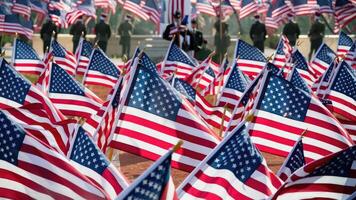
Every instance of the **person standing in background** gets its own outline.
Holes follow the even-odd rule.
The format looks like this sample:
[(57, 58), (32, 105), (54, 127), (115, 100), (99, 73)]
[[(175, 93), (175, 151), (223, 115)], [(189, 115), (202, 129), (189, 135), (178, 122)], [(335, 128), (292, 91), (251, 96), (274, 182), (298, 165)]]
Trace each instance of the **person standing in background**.
[[(228, 33), (228, 24), (225, 22), (220, 21), (219, 17), (214, 26), (216, 30), (216, 33), (214, 37), (215, 52), (216, 52), (214, 56), (213, 57), (213, 61), (217, 63), (221, 63), (224, 58), (225, 55), (231, 42), (231, 38)], [(221, 31), (220, 29), (221, 26)]]
[(105, 23), (105, 22), (107, 15), (105, 14), (101, 14), (100, 19), (100, 21), (96, 24), (94, 28), (94, 32), (96, 35), (95, 41), (97, 42), (99, 47), (106, 53), (108, 40), (111, 36), (111, 30), (109, 25)]
[(295, 46), (296, 42), (296, 41), (299, 37), (300, 33), (299, 25), (293, 21), (293, 15), (289, 13), (288, 14), (288, 20), (289, 22), (284, 26), (283, 30), (283, 34), (288, 38), (289, 42), (292, 47)]
[(77, 22), (73, 25), (72, 26), (70, 30), (70, 34), (74, 36), (72, 37), (73, 45), (73, 52), (75, 52), (79, 42), (81, 36), (85, 37), (87, 33), (86, 27), (83, 22), (83, 18), (81, 17), (79, 17)]
[(191, 44), (191, 48), (194, 52), (194, 57), (195, 57), (198, 51), (201, 50), (203, 43), (203, 34), (202, 32), (198, 30), (198, 26), (197, 21), (196, 19), (192, 19), (191, 22), (192, 32), (191, 30), (192, 36), (192, 40), (195, 43)]
[(133, 26), (131, 22), (131, 16), (129, 15), (127, 15), (123, 23), (121, 23), (118, 29), (118, 33), (120, 37), (120, 45), (122, 45), (122, 56), (123, 58), (125, 54), (128, 57), (130, 57), (130, 51), (131, 37), (133, 29)]
[(49, 18), (46, 23), (43, 24), (41, 29), (40, 32), (40, 36), (43, 42), (43, 53), (46, 53), (46, 50), (49, 49), (52, 36), (53, 34), (55, 41), (57, 38), (57, 34), (58, 36), (59, 29), (53, 22), (50, 18)]
[(267, 33), (265, 24), (261, 23), (260, 21), (260, 17), (259, 15), (255, 15), (255, 22), (256, 23), (252, 24), (250, 31), (250, 37), (253, 42), (254, 47), (258, 48), (260, 51), (264, 52), (264, 42), (266, 38), (266, 35)]
[(313, 53), (316, 52), (319, 48), (321, 44), (322, 44), (325, 33), (325, 25), (322, 23), (321, 23), (319, 19), (321, 14), (318, 12), (316, 12), (315, 15), (315, 20), (310, 29), (308, 34), (310, 41), (310, 45), (311, 43), (309, 55), (308, 57), (310, 62)]

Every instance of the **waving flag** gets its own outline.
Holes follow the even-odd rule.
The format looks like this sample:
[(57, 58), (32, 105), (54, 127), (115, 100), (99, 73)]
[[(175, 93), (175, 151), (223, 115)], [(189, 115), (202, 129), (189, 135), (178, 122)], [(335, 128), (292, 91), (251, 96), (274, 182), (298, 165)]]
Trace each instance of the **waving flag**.
[(4, 16), (0, 18), (0, 33), (17, 34), (23, 35), (24, 36), (29, 39), (32, 39), (33, 33), (33, 25), (31, 20), (21, 20), (17, 14), (8, 14), (10, 15), (5, 14)]
[(83, 84), (86, 85), (98, 85), (107, 87), (111, 88), (114, 86), (120, 75), (120, 71), (119, 70), (116, 66), (105, 54), (101, 49), (97, 48), (95, 48), (92, 52), (89, 63), (87, 71), (85, 74), (83, 78)]
[(273, 31), (274, 31), (279, 28), (280, 22), (277, 21), (277, 17), (275, 16), (274, 18), (272, 15), (275, 8), (274, 7), (271, 3), (269, 3), (269, 7), (266, 13), (265, 22), (266, 27)]
[(296, 16), (308, 15), (313, 14), (316, 12), (317, 4), (317, 0), (290, 0), (291, 4), (292, 10)]
[(95, 7), (97, 7), (105, 9), (109, 9), (113, 12), (111, 13), (115, 13), (116, 8), (117, 4), (117, 2), (122, 5), (124, 4), (123, 0), (116, 0), (118, 1), (114, 0), (94, 0)]
[(127, 188), (129, 184), (123, 175), (116, 168), (106, 157), (98, 148), (85, 131), (85, 130), (80, 127), (78, 127), (76, 132), (74, 136), (73, 142), (71, 146), (71, 151), (69, 157), (71, 164), (75, 167), (80, 171), (87, 172), (83, 174), (89, 179), (96, 185), (106, 192), (111, 199), (115, 199), (120, 192)]
[(72, 9), (66, 15), (66, 20), (68, 24), (69, 25), (70, 25), (74, 24), (77, 20), (79, 18), (83, 16), (87, 16), (85, 17), (96, 19), (96, 9), (95, 11), (93, 0), (81, 0), (79, 1), (78, 1), (74, 4)]
[(337, 49), (337, 56), (342, 57), (346, 56), (345, 55), (350, 49), (354, 42), (353, 41), (349, 36), (342, 31), (339, 34), (338, 44)]
[[(145, 57), (137, 67), (137, 69), (131, 69), (130, 80), (127, 88), (124, 92), (122, 111), (110, 146), (116, 148), (145, 157), (152, 160), (156, 160), (165, 153), (168, 148), (179, 140), (185, 141), (182, 148), (173, 154), (172, 166), (187, 171), (191, 171), (217, 144), (220, 140), (215, 135), (205, 124), (190, 104), (185, 98), (181, 98), (171, 86), (158, 75), (151, 60)], [(152, 69), (147, 67), (152, 65)]]
[(48, 4), (48, 14), (51, 19), (55, 24), (57, 27), (62, 28), (68, 28), (68, 24), (65, 17), (67, 12), (66, 13), (66, 9), (62, 8), (61, 9), (57, 9), (56, 6), (52, 6), (51, 8), (50, 4), (52, 3)]
[(14, 2), (12, 8), (12, 12), (15, 13), (19, 14), (23, 16), (28, 19), (30, 16), (31, 12), (30, 1), (28, 0), (14, 0)]
[(51, 100), (54, 104), (64, 115), (75, 116), (86, 118), (89, 118), (92, 114), (96, 114), (102, 105), (103, 104), (102, 100), (98, 98), (95, 94), (81, 84), (72, 77), (63, 69), (59, 65), (52, 63), (50, 74), (48, 90), (48, 95)]
[(309, 65), (305, 58), (297, 48), (292, 54), (292, 60), (291, 58), (292, 63), (302, 77), (308, 84), (310, 86), (312, 86), (315, 80), (314, 73), (314, 71)]
[(313, 90), (317, 95), (320, 98), (324, 98), (324, 97), (326, 93), (333, 75), (334, 75), (335, 69), (337, 64), (334, 61), (329, 67), (326, 72), (324, 72), (323, 76), (322, 76), (317, 80), (313, 86)]
[(295, 144), (293, 148), (282, 165), (277, 173), (277, 174), (281, 179), (282, 181), (286, 181), (290, 175), (294, 173), (297, 170), (302, 167), (306, 164), (304, 156), (303, 144), (302, 139), (302, 135), (300, 138)]
[(67, 50), (55, 40), (52, 40), (51, 42), (50, 55), (53, 56), (54, 61), (68, 73), (68, 74), (72, 76), (75, 75), (76, 67), (77, 65), (75, 57), (71, 52)]
[(332, 101), (331, 111), (348, 119), (352, 121), (356, 121), (356, 74), (352, 73), (346, 63), (342, 62), (338, 67), (335, 72), (334, 77), (330, 84), (330, 87), (325, 98)]
[(317, 0), (317, 5), (319, 6), (319, 10), (317, 10), (321, 13), (331, 13), (335, 12), (333, 10), (333, 1), (331, 0)]
[(273, 4), (272, 13), (272, 17), (275, 21), (276, 19), (276, 23), (280, 23), (281, 22), (287, 18), (287, 14), (289, 13), (293, 13), (292, 9), (288, 1), (284, 0), (275, 0)]
[(334, 9), (336, 31), (337, 31), (344, 27), (353, 21), (356, 17), (356, 7), (354, 3), (349, 0), (335, 0), (335, 4)]
[(92, 44), (88, 41), (83, 38), (81, 38), (79, 42), (78, 46), (75, 53), (76, 60), (77, 62), (76, 75), (84, 75), (87, 70), (89, 64), (90, 58), (90, 56), (93, 50)]
[(206, 88), (214, 79), (215, 77), (215, 73), (212, 67), (211, 60), (212, 59), (211, 56), (208, 56), (203, 62), (199, 64), (199, 66), (195, 68), (191, 75), (187, 77), (185, 81), (195, 88), (199, 88), (198, 87), (202, 89)]
[(355, 159), (356, 153), (356, 145), (343, 150), (311, 163), (296, 171), (284, 184), (276, 193), (272, 198), (273, 200), (278, 199), (289, 199), (297, 197), (303, 199), (321, 199), (325, 198), (334, 199), (353, 199), (355, 192), (355, 179), (356, 163)]
[(153, 23), (158, 24), (160, 23), (160, 11), (158, 6), (155, 0), (146, 0), (145, 4), (144, 4), (143, 8), (146, 13), (150, 18), (150, 19)]
[(206, 14), (212, 16), (216, 16), (216, 13), (213, 6), (211, 4), (209, 0), (197, 0), (196, 7), (196, 8), (198, 12)]
[(0, 197), (8, 199), (73, 199), (107, 199), (105, 194), (80, 172), (71, 165), (66, 157), (58, 153), (48, 146), (39, 141), (30, 134), (25, 132), (22, 128), (10, 120), (0, 111), (0, 137), (1, 141), (0, 148), (3, 149), (2, 155), (0, 158), (0, 178), (4, 184), (0, 184)]
[(47, 6), (43, 1), (39, 0), (30, 0), (31, 11), (32, 11), (39, 14), (43, 15), (43, 16), (47, 14)]
[(280, 69), (284, 68), (284, 70), (286, 66), (290, 60), (289, 60), (291, 56), (293, 48), (290, 46), (288, 38), (284, 35), (283, 34), (280, 38), (272, 63)]
[(353, 69), (356, 70), (356, 41), (355, 41), (349, 50), (346, 54), (344, 59), (347, 64)]
[(255, 77), (261, 72), (267, 61), (265, 57), (261, 51), (240, 39), (239, 39), (236, 44), (235, 52), (234, 55), (239, 68), (244, 74), (251, 78)]
[(305, 81), (300, 75), (297, 69), (295, 68), (294, 67), (291, 73), (290, 71), (290, 75), (288, 81), (289, 81), (296, 87), (308, 93), (311, 93), (311, 90), (308, 85)]
[(28, 73), (38, 75), (42, 72), (45, 66), (43, 62), (39, 57), (35, 50), (29, 45), (23, 41), (18, 39), (14, 40), (12, 55), (12, 64), (18, 72), (24, 73)]
[(339, 118), (338, 121), (339, 119), (339, 121), (346, 130), (347, 130), (355, 144), (356, 140), (356, 122), (354, 121), (344, 120)]
[(242, 124), (226, 137), (199, 165), (182, 183), (177, 190), (179, 199), (185, 200), (186, 199), (264, 199), (275, 193), (282, 183), (278, 177), (274, 175), (272, 171), (268, 168), (264, 158), (253, 144), (248, 134), (246, 126)]
[(138, 199), (155, 200), (159, 199), (166, 200), (178, 200), (173, 181), (171, 175), (171, 162), (173, 155), (173, 150), (170, 150), (161, 157), (140, 176), (125, 190), (117, 197), (118, 200), (129, 199)]
[(123, 6), (123, 9), (129, 11), (135, 15), (146, 21), (146, 20), (150, 19), (150, 16), (145, 12), (141, 3), (142, 1), (144, 4), (143, 0), (125, 0), (125, 2)]
[(241, 0), (240, 5), (240, 11), (239, 18), (242, 19), (257, 11), (258, 9), (258, 5), (255, 0)]
[(305, 157), (307, 162), (319, 159), (331, 153), (334, 153), (354, 144), (346, 131), (326, 108), (322, 104), (319, 100), (315, 97), (295, 87), (289, 82), (278, 76), (267, 73), (265, 76), (265, 81), (260, 91), (262, 91), (256, 101), (253, 112), (255, 117), (250, 127), (250, 134), (255, 144), (260, 150), (283, 156), (287, 156), (290, 151), (302, 132), (307, 129), (303, 139)]
[(322, 75), (330, 65), (333, 61), (336, 56), (336, 55), (325, 43), (321, 45), (311, 61), (310, 64), (311, 67), (315, 73), (315, 76), (318, 77)]

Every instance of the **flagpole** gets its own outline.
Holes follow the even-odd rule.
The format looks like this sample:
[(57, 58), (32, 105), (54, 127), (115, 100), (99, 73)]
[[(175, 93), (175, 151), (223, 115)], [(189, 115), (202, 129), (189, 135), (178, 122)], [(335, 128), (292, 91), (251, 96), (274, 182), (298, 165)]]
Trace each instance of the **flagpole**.
[[(225, 69), (223, 65), (223, 71), (221, 79), (220, 78), (219, 83), (217, 93), (218, 94), (214, 95), (214, 105), (215, 105), (219, 102), (217, 102), (219, 97), (217, 96), (221, 96), (219, 94), (221, 93), (220, 90), (222, 86), (222, 84), (221, 86), (223, 79), (224, 81), (224, 77)], [(224, 66), (226, 61), (227, 57), (227, 52), (225, 55), (224, 61), (225, 59), (225, 62), (222, 63)], [(230, 72), (231, 74), (232, 69)]]
[[(194, 89), (197, 90), (197, 89), (202, 78), (204, 73), (206, 72), (207, 68), (208, 67), (206, 67), (201, 76), (200, 76)], [(207, 59), (205, 59), (205, 61), (203, 61), (204, 64), (206, 60), (207, 61), (209, 58), (210, 60), (212, 56), (215, 55), (215, 51), (211, 52), (213, 53), (210, 53)]]
[[(222, 0), (219, 0), (219, 25), (220, 41), (220, 46), (222, 42), (222, 31), (223, 33), (222, 28), (222, 6), (221, 8), (222, 4)], [(219, 56), (219, 62), (223, 61), (222, 60), (222, 56), (220, 51)]]
[(221, 120), (220, 128), (219, 133), (219, 137), (222, 137), (223, 130), (225, 118), (227, 109), (227, 104), (225, 104), (223, 114)]

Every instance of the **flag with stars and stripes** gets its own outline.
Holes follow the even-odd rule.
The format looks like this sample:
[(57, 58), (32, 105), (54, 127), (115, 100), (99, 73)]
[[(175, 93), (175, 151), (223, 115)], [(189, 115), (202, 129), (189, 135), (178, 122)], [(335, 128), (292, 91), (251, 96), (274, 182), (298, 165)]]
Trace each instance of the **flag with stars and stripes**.
[(263, 68), (266, 64), (267, 60), (264, 55), (260, 50), (255, 47), (252, 46), (244, 41), (240, 39), (239, 39), (236, 44), (235, 51), (234, 55), (239, 68), (244, 74), (251, 78), (255, 77), (261, 72)]
[(347, 130), (351, 137), (355, 144), (356, 142), (356, 121), (351, 121), (343, 119), (338, 118), (339, 121), (346, 130)]
[(356, 19), (356, 6), (353, 1), (352, 3), (350, 0), (335, 0), (334, 6), (335, 26), (335, 32), (337, 32), (341, 29), (343, 28)]
[(287, 66), (288, 62), (290, 62), (289, 58), (290, 59), (292, 52), (293, 49), (289, 43), (289, 42), (288, 38), (284, 35), (283, 34), (280, 38), (275, 54), (272, 63), (274, 65), (281, 69), (283, 68), (288, 70), (289, 66)]
[(17, 71), (21, 73), (26, 73), (38, 75), (42, 72), (45, 67), (45, 66), (43, 62), (39, 57), (35, 50), (29, 45), (25, 42), (21, 40), (16, 38), (14, 41), (12, 53), (12, 64)]
[(35, 137), (40, 140), (44, 143), (50, 146), (63, 155), (67, 155), (70, 139), (72, 135), (74, 130), (74, 126), (76, 125), (77, 121), (73, 119), (69, 119), (54, 121), (51, 120), (41, 104), (37, 103), (33, 104), (29, 104), (18, 108), (8, 108), (2, 109), (2, 112), (8, 116), (8, 118), (15, 122)]
[(296, 68), (292, 68), (294, 69), (290, 72), (290, 75), (288, 81), (289, 81), (296, 87), (310, 94), (311, 94), (311, 90), (307, 83), (305, 81), (300, 75), (297, 69)]
[(92, 52), (86, 73), (84, 75), (83, 80), (83, 84), (86, 85), (98, 85), (106, 87), (111, 88), (114, 86), (118, 79), (120, 75), (120, 72), (118, 68), (105, 54), (101, 49), (97, 48), (95, 48)]
[(334, 12), (333, 9), (333, 1), (331, 0), (317, 0), (317, 5), (319, 6), (319, 10), (317, 10), (321, 13), (329, 13), (329, 14)]
[(242, 19), (257, 11), (259, 7), (257, 2), (254, 0), (241, 0), (240, 5), (240, 9), (239, 18)]
[(355, 40), (353, 44), (347, 53), (346, 54), (344, 59), (349, 66), (353, 69), (356, 70), (356, 42)]
[(265, 160), (257, 148), (255, 147), (250, 138), (245, 124), (241, 124), (233, 132), (226, 136), (222, 142), (215, 148), (181, 184), (177, 190), (178, 196), (180, 200), (197, 199), (266, 199), (276, 191), (282, 184), (281, 180), (269, 169)]
[(38, 89), (29, 81), (21, 75), (14, 69), (2, 58), (0, 61), (1, 65), (0, 66), (0, 109), (12, 107), (17, 108), (27, 104), (36, 103), (41, 103), (52, 121), (57, 121), (65, 119), (63, 115), (53, 104), (45, 94)]
[(69, 75), (74, 76), (76, 70), (77, 64), (75, 56), (71, 52), (67, 50), (55, 40), (52, 39), (51, 44), (50, 50), (49, 51), (51, 56), (53, 56), (53, 60), (69, 74)]
[(293, 67), (297, 69), (299, 73), (302, 77), (307, 83), (310, 87), (312, 86), (315, 80), (314, 71), (309, 65), (305, 58), (302, 54), (298, 49), (295, 49), (293, 53), (292, 52), (291, 62), (293, 65)]
[(161, 16), (159, 8), (155, 0), (146, 0), (144, 5), (143, 8), (147, 15), (148, 15), (150, 19), (153, 23), (158, 24), (160, 23), (160, 16)]
[(30, 15), (31, 15), (31, 11), (30, 2), (29, 0), (13, 0), (13, 4), (11, 10), (14, 13), (20, 14), (21, 15), (28, 19), (29, 19)]
[(220, 106), (226, 106), (232, 109), (236, 106), (238, 101), (241, 97), (247, 86), (247, 82), (243, 74), (240, 70), (239, 64), (235, 63), (232, 64), (234, 65), (232, 68), (226, 78), (226, 81), (224, 81), (224, 84), (218, 94), (218, 101), (217, 105)]
[(317, 0), (292, 0), (290, 1), (291, 5), (292, 11), (296, 16), (308, 15), (313, 14), (317, 11)]
[(162, 65), (163, 74), (168, 74), (175, 73), (175, 77), (176, 76), (181, 79), (185, 79), (190, 75), (191, 75), (193, 71), (196, 67), (196, 64), (185, 52), (172, 42), (168, 50), (163, 66)]
[(315, 82), (312, 88), (312, 89), (319, 98), (324, 98), (324, 97), (326, 93), (333, 75), (334, 75), (335, 69), (337, 65), (337, 63), (335, 62), (333, 62), (322, 76), (316, 81)]
[(58, 9), (57, 8), (56, 6), (50, 6), (51, 4), (52, 3), (48, 4), (48, 15), (50, 18), (54, 23), (57, 27), (62, 28), (68, 28), (68, 24), (65, 18), (66, 13), (66, 9), (62, 8)]
[(145, 11), (143, 8), (143, 4), (144, 0), (125, 0), (123, 7), (123, 9), (128, 11), (137, 16), (143, 20), (146, 21), (150, 19), (150, 17)]
[(79, 0), (81, 1), (76, 1), (76, 2), (72, 4), (72, 8), (68, 13), (67, 12), (65, 17), (68, 24), (69, 25), (71, 25), (75, 23), (79, 18), (84, 16), (88, 18), (87, 20), (94, 19), (96, 19), (96, 10), (94, 7), (94, 0)]
[(48, 91), (47, 90), (48, 96), (57, 108), (65, 115), (82, 117), (88, 119), (92, 114), (96, 114), (101, 107), (103, 103), (101, 99), (71, 76), (63, 69), (58, 65), (53, 62), (50, 68)]
[(352, 73), (347, 63), (343, 61), (339, 65), (336, 70), (332, 80), (331, 80), (329, 89), (327, 90), (325, 98), (331, 100), (332, 104), (326, 107), (330, 107), (332, 112), (342, 116), (347, 119), (352, 121), (356, 121), (356, 74)]
[[(18, 14), (5, 14), (5, 15), (0, 14), (0, 16), (3, 15), (0, 18), (0, 33), (14, 34), (18, 34), (26, 37), (26, 38), (31, 40), (33, 36), (33, 25), (31, 20), (22, 20)], [(1, 14), (1, 10), (0, 12)]]
[(35, 13), (37, 13), (43, 16), (45, 16), (47, 13), (47, 4), (44, 2), (40, 0), (30, 0), (31, 11)]
[(302, 167), (306, 164), (304, 156), (303, 144), (302, 139), (302, 135), (299, 140), (294, 144), (293, 148), (285, 160), (276, 175), (280, 177), (282, 181), (286, 181), (290, 175), (294, 173), (297, 170)]
[(313, 162), (301, 168), (291, 175), (289, 178), (274, 195), (271, 199), (273, 200), (284, 199), (292, 199), (297, 196), (300, 199), (354, 199), (355, 195), (355, 187), (356, 159), (355, 161), (356, 153), (356, 145), (345, 149)]
[(272, 17), (275, 21), (276, 23), (280, 23), (284, 21), (287, 17), (288, 12), (289, 13), (293, 13), (290, 2), (286, 0), (276, 0), (272, 2)]
[(342, 57), (346, 56), (345, 55), (350, 49), (354, 42), (353, 42), (352, 38), (350, 38), (347, 34), (342, 31), (339, 34), (338, 44), (337, 49), (337, 56)]
[(171, 174), (171, 162), (173, 155), (173, 151), (171, 148), (168, 152), (163, 155), (155, 162), (142, 174), (126, 189), (115, 199), (118, 200), (143, 199), (148, 200), (178, 200), (173, 181)]
[(250, 127), (250, 134), (254, 143), (262, 151), (282, 156), (287, 156), (290, 151), (302, 132), (307, 129), (303, 138), (305, 158), (307, 162), (319, 159), (329, 154), (337, 152), (354, 144), (349, 135), (332, 114), (316, 97), (305, 92), (297, 88), (290, 82), (278, 76), (266, 72), (263, 79), (261, 91), (257, 98), (252, 111), (254, 118)]
[(274, 7), (271, 2), (266, 3), (268, 4), (268, 9), (266, 13), (266, 16), (264, 20), (265, 24), (267, 28), (273, 31), (277, 30), (279, 28), (280, 22), (279, 24), (275, 18), (277, 18), (272, 16), (272, 15), (275, 8)]
[(93, 47), (91, 43), (83, 38), (81, 38), (79, 42), (78, 46), (76, 50), (75, 55), (77, 63), (76, 71), (76, 75), (84, 75), (88, 67), (90, 59), (90, 56), (93, 50)]
[(330, 47), (328, 47), (324, 42), (319, 48), (312, 59), (310, 63), (310, 67), (312, 68), (315, 73), (315, 76), (318, 77), (322, 75), (327, 69), (334, 60), (334, 59), (336, 56), (336, 55)]
[(105, 155), (95, 144), (90, 137), (83, 128), (79, 126), (76, 131), (70, 149), (71, 150), (69, 154), (70, 163), (79, 171), (86, 173), (82, 173), (96, 185), (106, 192), (111, 199), (115, 199), (124, 189), (128, 187), (129, 183), (121, 172), (117, 170), (115, 166), (107, 159)]
[(155, 70), (155, 64), (147, 57), (142, 57), (139, 65), (136, 57), (135, 64), (131, 67), (130, 74), (130, 78), (124, 91), (119, 110), (117, 120), (117, 125), (110, 146), (122, 150), (139, 155), (152, 160), (156, 160), (166, 152), (170, 146), (176, 143), (180, 140), (184, 141), (182, 148), (173, 154), (172, 166), (185, 171), (190, 171), (218, 144), (220, 140), (211, 129), (210, 130), (191, 105), (187, 99), (181, 97), (173, 87), (167, 82), (161, 78)]
[(187, 77), (185, 81), (190, 84), (193, 88), (197, 88), (204, 89), (210, 84), (212, 83), (212, 82), (215, 78), (215, 73), (212, 67), (211, 58), (212, 60), (211, 55), (204, 60), (204, 61), (200, 63), (198, 67), (193, 70), (192, 74)]
[(53, 149), (40, 141), (24, 130), (14, 122), (10, 121), (0, 110), (0, 139), (1, 141), (0, 148), (2, 152), (0, 158), (0, 177), (2, 184), (0, 184), (0, 198), (9, 199), (76, 199), (80, 200), (91, 199), (108, 199), (107, 195), (87, 178), (70, 163), (67, 157), (57, 152)]
[(196, 4), (196, 8), (199, 13), (208, 14), (206, 15), (212, 16), (216, 16), (216, 13), (213, 6), (211, 4), (209, 0), (197, 0)]

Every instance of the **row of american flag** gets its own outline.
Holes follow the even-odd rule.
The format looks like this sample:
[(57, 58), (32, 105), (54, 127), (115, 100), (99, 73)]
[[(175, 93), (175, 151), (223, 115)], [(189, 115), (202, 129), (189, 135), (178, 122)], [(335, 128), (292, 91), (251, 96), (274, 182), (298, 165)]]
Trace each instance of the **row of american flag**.
[[(211, 55), (201, 63), (196, 62), (172, 42), (163, 61), (156, 65), (141, 49), (136, 49), (133, 58), (124, 64), (116, 65), (99, 49), (82, 38), (74, 55), (53, 39), (48, 52), (42, 60), (30, 45), (18, 39), (14, 40), (11, 64), (1, 57), (0, 74), (0, 179), (0, 197), (11, 199), (214, 199), (282, 199), (299, 197), (303, 199), (319, 198), (352, 199), (355, 191), (356, 91), (356, 43), (347, 35), (340, 32), (337, 53), (323, 43), (309, 64), (298, 49), (290, 47), (286, 37), (281, 36), (274, 58), (268, 59), (256, 48), (241, 40), (237, 41), (233, 59), (225, 58), (221, 65), (212, 62)], [(105, 156), (110, 148), (125, 151), (156, 162), (131, 184)], [(276, 174), (270, 170), (261, 151), (284, 157), (285, 162)], [(176, 189), (171, 174), (171, 167), (190, 172), (188, 176)], [(110, 90), (105, 101), (101, 99), (87, 87), (106, 88)], [(23, 74), (37, 75), (38, 79), (32, 84)]]

